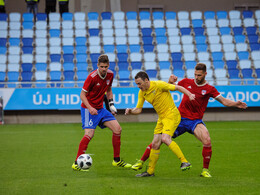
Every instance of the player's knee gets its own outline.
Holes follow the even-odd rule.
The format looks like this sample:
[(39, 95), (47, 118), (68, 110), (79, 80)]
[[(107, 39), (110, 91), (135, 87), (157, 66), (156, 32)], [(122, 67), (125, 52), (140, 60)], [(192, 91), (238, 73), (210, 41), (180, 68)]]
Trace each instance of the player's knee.
[(202, 142), (203, 144), (204, 145), (211, 145), (211, 140), (209, 136), (205, 136), (205, 138), (204, 136)]
[(121, 126), (119, 126), (115, 128), (113, 132), (116, 134), (121, 134), (122, 130)]
[(169, 145), (170, 144), (172, 140), (171, 141), (171, 136), (164, 134), (162, 136), (162, 143), (166, 143), (164, 144)]
[(152, 149), (158, 150), (160, 147), (160, 143), (156, 142), (152, 142)]

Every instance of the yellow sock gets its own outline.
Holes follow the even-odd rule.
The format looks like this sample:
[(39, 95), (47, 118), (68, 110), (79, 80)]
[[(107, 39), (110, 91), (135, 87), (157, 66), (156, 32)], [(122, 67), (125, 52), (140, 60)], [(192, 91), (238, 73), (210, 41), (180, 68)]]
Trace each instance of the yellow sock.
[(150, 155), (149, 158), (149, 167), (147, 171), (149, 174), (153, 174), (155, 169), (155, 166), (159, 158), (160, 150), (159, 148), (159, 150), (151, 149)]
[(177, 157), (179, 158), (182, 163), (184, 162), (188, 162), (184, 156), (180, 148), (177, 144), (176, 142), (172, 141), (170, 145), (169, 144), (169, 148), (170, 148), (172, 152), (174, 152)]

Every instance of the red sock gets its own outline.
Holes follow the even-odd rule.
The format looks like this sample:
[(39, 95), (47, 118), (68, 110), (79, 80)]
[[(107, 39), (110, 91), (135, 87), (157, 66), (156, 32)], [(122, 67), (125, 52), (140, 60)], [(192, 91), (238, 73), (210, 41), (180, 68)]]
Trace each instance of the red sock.
[(148, 145), (141, 159), (142, 161), (146, 161), (149, 157), (152, 146), (152, 142), (150, 145)]
[(77, 161), (77, 159), (80, 155), (85, 153), (89, 143), (91, 139), (92, 138), (87, 135), (84, 135), (79, 145), (78, 151), (76, 159)]
[(208, 145), (204, 145), (203, 148), (202, 152), (203, 160), (203, 168), (207, 169), (209, 168), (209, 164), (211, 159), (212, 151), (211, 145), (207, 146)]
[(112, 139), (112, 143), (114, 152), (114, 158), (120, 158), (120, 152), (121, 138), (121, 134), (117, 134), (113, 133)]

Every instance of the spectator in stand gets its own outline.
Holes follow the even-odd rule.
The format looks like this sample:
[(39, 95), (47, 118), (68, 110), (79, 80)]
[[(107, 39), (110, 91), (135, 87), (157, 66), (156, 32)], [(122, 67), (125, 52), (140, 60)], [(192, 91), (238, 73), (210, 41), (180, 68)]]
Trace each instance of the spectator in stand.
[(45, 0), (45, 12), (47, 15), (51, 12), (56, 12), (56, 5), (57, 1), (55, 0)]
[(62, 16), (62, 13), (67, 12), (69, 12), (69, 7), (68, 9), (69, 1), (70, 0), (59, 0), (59, 11)]
[(5, 0), (0, 0), (0, 13), (6, 13), (5, 6)]
[(38, 2), (39, 4), (40, 0), (25, 0), (25, 1), (27, 4), (27, 12), (29, 13), (33, 13), (34, 15), (35, 17), (38, 12)]

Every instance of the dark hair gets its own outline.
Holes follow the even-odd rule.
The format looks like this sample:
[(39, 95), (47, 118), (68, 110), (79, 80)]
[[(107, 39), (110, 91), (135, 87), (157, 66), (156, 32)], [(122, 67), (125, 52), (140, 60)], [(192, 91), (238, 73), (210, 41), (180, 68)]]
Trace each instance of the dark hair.
[(145, 78), (149, 80), (149, 77), (147, 73), (143, 71), (141, 71), (137, 73), (135, 77), (135, 79), (141, 78), (144, 82)]
[(201, 63), (197, 63), (195, 67), (195, 70), (203, 70), (201, 71), (206, 72), (207, 70), (207, 68), (205, 64)]
[(98, 64), (103, 63), (109, 64), (109, 60), (107, 55), (103, 54), (99, 56), (98, 60)]

